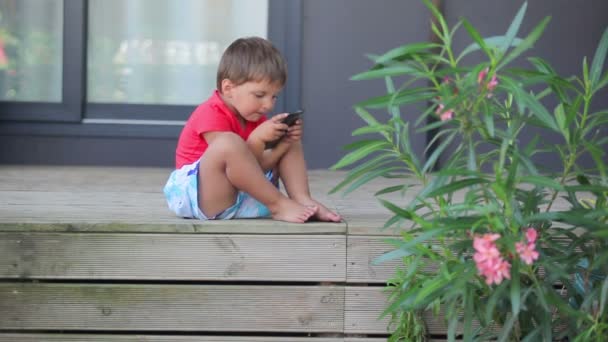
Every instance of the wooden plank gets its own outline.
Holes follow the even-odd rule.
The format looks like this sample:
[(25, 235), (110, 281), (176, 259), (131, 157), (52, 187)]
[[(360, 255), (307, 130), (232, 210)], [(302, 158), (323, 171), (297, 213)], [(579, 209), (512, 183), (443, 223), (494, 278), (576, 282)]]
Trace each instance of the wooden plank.
[[(204, 222), (182, 219), (174, 216), (168, 209), (162, 194), (162, 188), (171, 170), (154, 168), (67, 167), (27, 166), (11, 166), (1, 165), (0, 170), (0, 230), (13, 231), (27, 229), (32, 230), (55, 231), (77, 230), (82, 231), (159, 232), (182, 232), (215, 233), (229, 232), (249, 234), (344, 234), (346, 230), (346, 223), (324, 223), (312, 222), (305, 224), (292, 224), (270, 220), (239, 220)], [(328, 184), (326, 179), (336, 179), (327, 171), (310, 171), (309, 175), (311, 192), (314, 196), (329, 207), (333, 207), (331, 198), (327, 194)]]
[(134, 284), (130, 285), (112, 284), (0, 283), (0, 330), (55, 330), (66, 331), (73, 330), (84, 331), (88, 330), (117, 332), (124, 331), (164, 331), (287, 332), (324, 333), (343, 331), (344, 288), (340, 287), (324, 286), (268, 286), (228, 285), (164, 285)]
[[(345, 288), (345, 302), (344, 323), (345, 333), (350, 334), (385, 334), (392, 329), (389, 325), (390, 320), (388, 316), (380, 320), (379, 317), (388, 305), (386, 300), (387, 296), (383, 287), (358, 287), (350, 286)], [(426, 312), (423, 317), (427, 325), (427, 330), (430, 335), (445, 335), (447, 332), (447, 326), (441, 313), (439, 317), (434, 317), (432, 312)]]
[[(392, 237), (372, 236), (360, 236), (350, 235), (347, 239), (347, 282), (352, 283), (374, 283), (383, 284), (395, 274), (397, 268), (403, 269), (405, 268), (400, 258), (391, 260), (377, 264), (375, 262), (377, 258), (386, 253), (394, 250), (394, 247), (385, 241)], [(434, 271), (436, 267), (426, 267), (425, 271)]]
[(186, 280), (212, 280), (319, 281), (341, 282), (345, 280), (345, 237), (336, 235), (284, 235), (170, 234), (117, 234), (77, 233), (0, 233), (0, 278), (77, 279)]
[(103, 334), (4, 334), (0, 333), (0, 342), (107, 342), (111, 341), (122, 342), (194, 342), (198, 341), (205, 342), (341, 342), (345, 341), (352, 342), (375, 342), (386, 341), (386, 339), (353, 339), (333, 338), (311, 337), (292, 337), (284, 336), (280, 337), (264, 336), (210, 336), (198, 335), (194, 336), (174, 335), (145, 335), (139, 334), (135, 335)]
[(83, 232), (106, 233), (160, 233), (179, 234), (183, 233), (210, 234), (226, 233), (235, 234), (275, 234), (342, 235), (346, 234), (346, 223), (338, 223), (309, 222), (302, 224), (298, 224), (276, 221), (269, 219), (240, 219), (202, 222), (194, 220), (178, 219), (172, 219), (164, 224), (162, 220), (153, 221), (149, 219), (138, 220), (134, 218), (128, 220), (112, 221), (112, 212), (107, 212), (108, 217), (105, 222), (100, 219), (92, 219), (87, 222), (81, 219), (57, 218), (50, 219), (45, 222), (35, 219), (14, 218), (14, 223), (12, 218), (3, 217), (0, 210), (0, 221), (4, 220), (8, 222), (0, 222), (0, 232)]
[[(386, 338), (355, 338), (349, 337), (345, 338), (339, 337), (332, 338), (316, 337), (295, 337), (283, 336), (279, 337), (267, 336), (210, 336), (198, 335), (194, 336), (174, 335), (144, 335), (140, 334), (134, 335), (101, 334), (5, 334), (0, 333), (0, 342), (107, 342), (111, 341), (122, 342), (194, 342), (198, 341), (205, 342), (386, 342)], [(439, 342), (440, 340), (433, 339), (427, 342)]]

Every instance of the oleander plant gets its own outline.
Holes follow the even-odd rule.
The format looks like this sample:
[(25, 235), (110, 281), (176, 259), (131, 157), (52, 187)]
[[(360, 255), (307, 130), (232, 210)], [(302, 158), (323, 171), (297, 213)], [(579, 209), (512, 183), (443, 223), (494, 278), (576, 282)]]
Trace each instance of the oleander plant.
[[(449, 340), (480, 341), (605, 341), (608, 334), (608, 180), (607, 176), (608, 110), (595, 109), (594, 99), (607, 95), (608, 73), (604, 69), (608, 47), (608, 29), (602, 35), (592, 60), (583, 59), (580, 76), (560, 76), (545, 59), (523, 56), (541, 36), (551, 18), (545, 18), (524, 36), (519, 31), (528, 4), (523, 4), (504, 35), (484, 38), (465, 18), (450, 28), (442, 15), (430, 1), (423, 0), (433, 15), (432, 29), (438, 40), (434, 42), (413, 43), (397, 47), (379, 56), (370, 56), (374, 65), (369, 70), (353, 76), (353, 80), (385, 79), (387, 93), (356, 104), (354, 110), (366, 124), (352, 133), (360, 139), (346, 147), (348, 151), (332, 169), (348, 168), (345, 178), (332, 191), (350, 192), (378, 177), (394, 178), (396, 185), (378, 189), (375, 196), (392, 214), (384, 228), (396, 229), (398, 238), (389, 241), (395, 249), (378, 258), (376, 262), (398, 259), (399, 266), (388, 283), (389, 304), (384, 314), (392, 317), (390, 341), (424, 341), (427, 335), (422, 313), (443, 315)], [(437, 132), (427, 146), (426, 156), (415, 154), (410, 137), (411, 130)], [(472, 43), (461, 51), (454, 51), (452, 42), (455, 32), (465, 29)], [(553, 160), (559, 167), (546, 167), (541, 160)]]

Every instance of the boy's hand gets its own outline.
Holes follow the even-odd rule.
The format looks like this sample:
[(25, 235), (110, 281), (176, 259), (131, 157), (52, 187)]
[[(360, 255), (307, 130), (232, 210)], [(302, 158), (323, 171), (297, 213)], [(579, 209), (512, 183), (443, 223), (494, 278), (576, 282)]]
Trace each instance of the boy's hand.
[(301, 140), (303, 130), (302, 119), (298, 119), (295, 124), (289, 127), (288, 126), (288, 131), (284, 140), (282, 141), (291, 142), (297, 142)]
[(279, 114), (272, 117), (263, 123), (259, 126), (252, 132), (252, 137), (254, 134), (256, 138), (265, 143), (274, 141), (279, 139), (285, 135), (288, 131), (289, 126), (280, 122), (287, 116), (287, 112), (283, 114)]

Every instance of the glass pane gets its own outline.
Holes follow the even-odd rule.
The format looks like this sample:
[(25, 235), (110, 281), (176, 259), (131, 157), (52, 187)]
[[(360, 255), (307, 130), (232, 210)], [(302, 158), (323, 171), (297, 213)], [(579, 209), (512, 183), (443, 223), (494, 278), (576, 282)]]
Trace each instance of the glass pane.
[(207, 98), (215, 88), (216, 69), (222, 52), (237, 37), (254, 35), (267, 37), (268, 0), (90, 0), (89, 5), (88, 58), (88, 78), (87, 97), (89, 102), (100, 103), (165, 104), (198, 104)]
[(0, 0), (0, 101), (60, 102), (62, 98), (62, 54), (63, 0)]

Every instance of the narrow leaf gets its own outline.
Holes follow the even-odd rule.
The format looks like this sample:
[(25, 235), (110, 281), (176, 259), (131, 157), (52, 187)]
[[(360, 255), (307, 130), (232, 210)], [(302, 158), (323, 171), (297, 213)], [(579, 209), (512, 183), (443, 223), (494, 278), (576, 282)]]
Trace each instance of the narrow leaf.
[(399, 59), (414, 54), (427, 51), (436, 48), (441, 47), (441, 45), (435, 43), (425, 42), (421, 42), (417, 43), (413, 43), (392, 49), (387, 52), (375, 60), (376, 63), (381, 64), (391, 60)]
[(515, 38), (518, 32), (523, 19), (526, 12), (527, 6), (527, 2), (524, 2), (509, 27), (505, 36), (504, 44), (500, 47), (501, 52), (505, 53), (510, 46), (512, 42)]
[(347, 154), (340, 160), (336, 164), (331, 167), (332, 170), (337, 170), (343, 168), (352, 164), (364, 158), (370, 154), (381, 150), (384, 148), (390, 148), (390, 146), (387, 142), (381, 141), (376, 141)]
[(534, 44), (540, 37), (551, 18), (550, 17), (546, 17), (538, 24), (528, 36), (524, 39), (522, 43), (517, 46), (511, 53), (507, 55), (505, 59), (498, 65), (497, 70), (499, 70), (527, 50), (531, 48)]
[(532, 184), (541, 187), (547, 187), (555, 190), (562, 191), (564, 190), (564, 187), (558, 182), (551, 178), (543, 176), (537, 175), (527, 175), (529, 176), (524, 176), (520, 178), (520, 182)]
[(425, 197), (430, 197), (441, 196), (441, 195), (454, 193), (456, 191), (461, 189), (470, 187), (477, 184), (489, 183), (489, 181), (485, 179), (481, 178), (470, 178), (456, 181), (436, 189), (428, 193), (427, 193)]
[(351, 77), (351, 80), (366, 80), (386, 77), (387, 76), (397, 76), (407, 74), (419, 74), (419, 70), (416, 69), (408, 65), (395, 65), (397, 66), (384, 67), (376, 70), (372, 70), (357, 74)]
[(471, 37), (479, 46), (486, 54), (489, 58), (493, 58), (491, 52), (486, 44), (484, 40), (476, 29), (465, 19), (463, 19), (463, 24), (465, 28)]
[(591, 87), (595, 88), (601, 76), (604, 63), (608, 49), (608, 27), (604, 32), (601, 38), (594, 56), (591, 68)]

